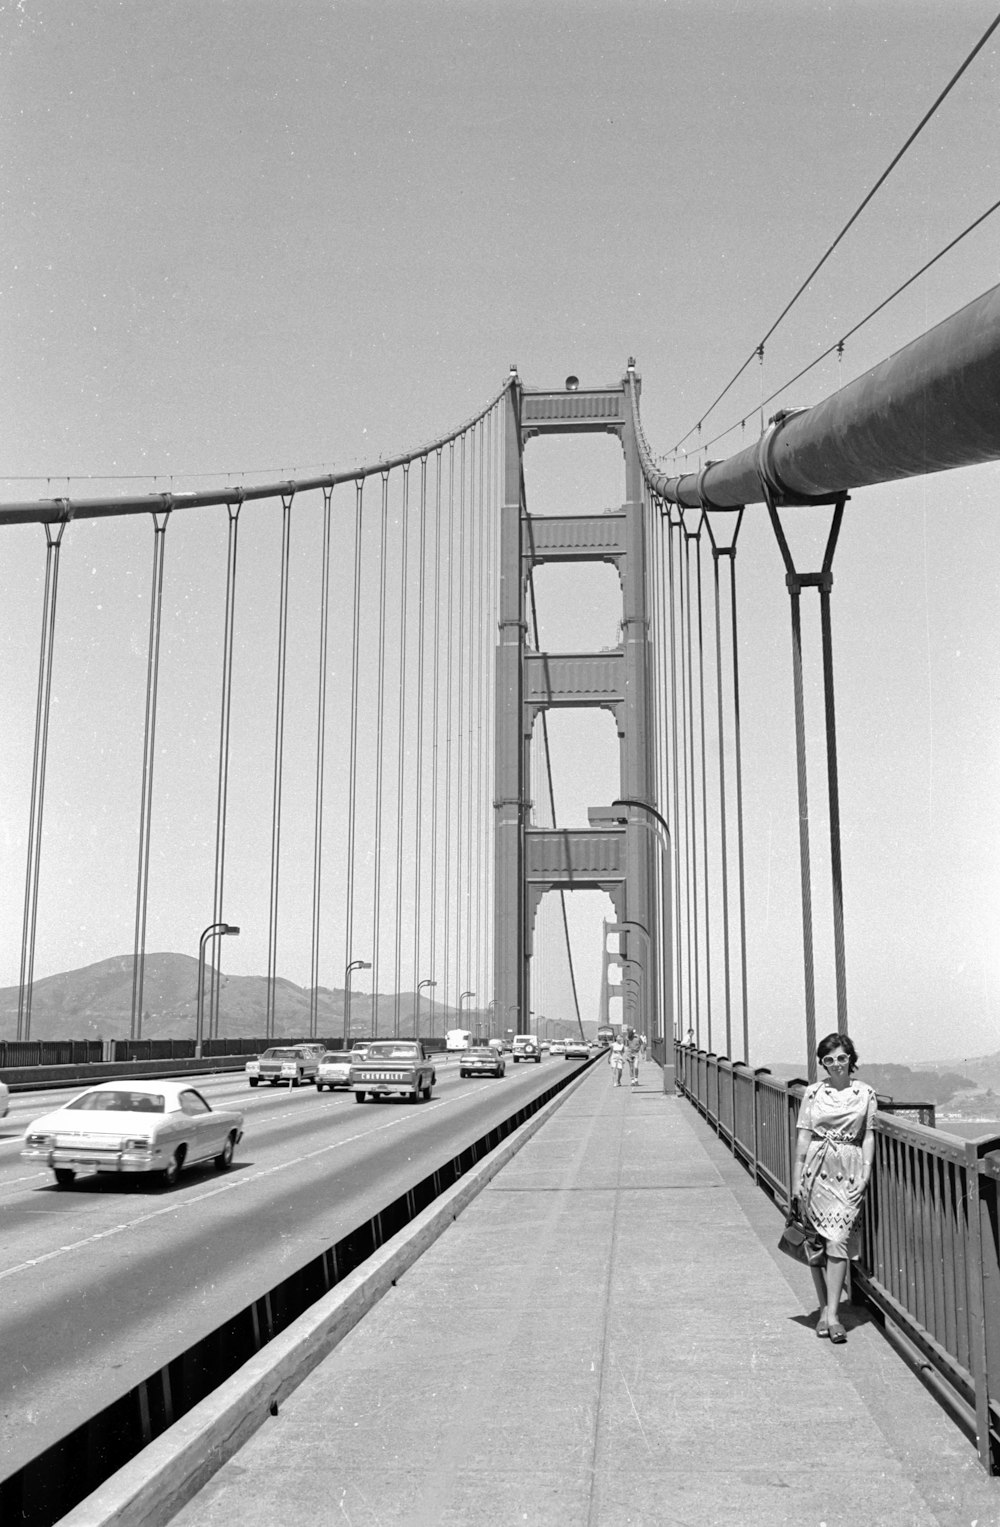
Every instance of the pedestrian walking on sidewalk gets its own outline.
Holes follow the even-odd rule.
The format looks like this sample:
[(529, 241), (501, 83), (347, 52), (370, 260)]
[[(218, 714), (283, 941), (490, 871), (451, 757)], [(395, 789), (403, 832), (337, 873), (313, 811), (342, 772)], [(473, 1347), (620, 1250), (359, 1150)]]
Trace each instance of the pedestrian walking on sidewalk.
[(609, 1062), (612, 1072), (612, 1085), (621, 1087), (622, 1075), (625, 1059), (625, 1044), (620, 1032), (612, 1042), (609, 1053)]
[(630, 1029), (627, 1044), (627, 1051), (631, 1085), (636, 1087), (639, 1082), (639, 1065), (642, 1042), (637, 1032)]
[(838, 1313), (849, 1260), (856, 1260), (860, 1252), (860, 1211), (872, 1170), (875, 1145), (873, 1122), (877, 1106), (876, 1094), (869, 1085), (853, 1078), (858, 1061), (857, 1050), (847, 1034), (833, 1033), (820, 1040), (816, 1055), (826, 1073), (825, 1079), (809, 1086), (804, 1093), (797, 1122), (797, 1145), (791, 1180), (792, 1212), (825, 1241), (825, 1266), (811, 1268), (820, 1306), (815, 1333), (841, 1345), (847, 1338)]

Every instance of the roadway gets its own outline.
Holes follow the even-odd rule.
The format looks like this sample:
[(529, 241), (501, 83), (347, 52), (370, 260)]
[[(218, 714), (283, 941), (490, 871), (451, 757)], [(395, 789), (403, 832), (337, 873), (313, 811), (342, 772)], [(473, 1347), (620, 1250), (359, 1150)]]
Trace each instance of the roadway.
[(141, 1178), (81, 1178), (71, 1191), (55, 1189), (51, 1172), (19, 1159), (20, 1138), (29, 1123), (73, 1094), (65, 1090), (12, 1096), (10, 1113), (0, 1124), (0, 1348), (4, 1353), (0, 1411), (0, 1447), (5, 1477), (364, 1221), (552, 1082), (554, 1068), (575, 1070), (581, 1063), (549, 1058), (539, 1066), (508, 1065), (505, 1079), (461, 1080), (456, 1059), (439, 1059), (434, 1099), (417, 1107), (402, 1099), (358, 1107), (350, 1093), (248, 1087), (241, 1072), (193, 1079), (211, 1105), (243, 1110), (245, 1134), (231, 1172), (222, 1175), (210, 1166), (194, 1168), (170, 1191)]

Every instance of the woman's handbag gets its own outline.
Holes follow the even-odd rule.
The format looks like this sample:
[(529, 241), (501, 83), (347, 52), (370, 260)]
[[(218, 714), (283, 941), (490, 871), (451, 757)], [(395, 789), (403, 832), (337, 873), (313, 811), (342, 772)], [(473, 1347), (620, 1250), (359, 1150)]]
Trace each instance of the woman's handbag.
[(826, 1258), (825, 1244), (811, 1227), (807, 1227), (795, 1214), (789, 1216), (778, 1244), (778, 1249), (801, 1263), (814, 1267), (825, 1266)]

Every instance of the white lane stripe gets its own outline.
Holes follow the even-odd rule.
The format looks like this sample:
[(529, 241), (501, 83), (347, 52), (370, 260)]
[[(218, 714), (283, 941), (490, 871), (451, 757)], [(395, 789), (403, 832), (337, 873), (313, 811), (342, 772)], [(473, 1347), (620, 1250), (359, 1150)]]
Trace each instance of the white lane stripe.
[[(50, 1262), (62, 1256), (112, 1237), (161, 1217), (186, 1209), (223, 1193), (235, 1191), (291, 1167), (331, 1152), (380, 1132), (393, 1128), (413, 1117), (412, 1113), (405, 1114), (282, 1163), (234, 1178), (198, 1194), (188, 1194), (184, 1199), (136, 1217), (128, 1222), (115, 1225), (0, 1271), (0, 1281)], [(471, 1095), (482, 1088), (473, 1088), (449, 1098), (437, 1100), (422, 1108), (423, 1115)]]

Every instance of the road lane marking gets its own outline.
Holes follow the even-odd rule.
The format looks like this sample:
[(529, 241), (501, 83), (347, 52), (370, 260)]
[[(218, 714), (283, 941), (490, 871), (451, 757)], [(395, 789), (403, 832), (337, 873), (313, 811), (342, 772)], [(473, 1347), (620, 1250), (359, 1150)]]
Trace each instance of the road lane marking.
[[(413, 1118), (413, 1113), (406, 1112), (395, 1118), (281, 1163), (230, 1179), (198, 1194), (189, 1194), (175, 1202), (100, 1231), (4, 1269), (0, 1269), (0, 1281), (49, 1263), (59, 1258), (170, 1214), (178, 1212), (227, 1192), (234, 1192), (275, 1174), (395, 1127)], [(486, 1089), (480, 1087), (467, 1089), (453, 1097), (438, 1099), (422, 1106), (422, 1116)]]

